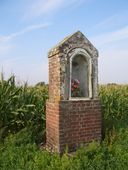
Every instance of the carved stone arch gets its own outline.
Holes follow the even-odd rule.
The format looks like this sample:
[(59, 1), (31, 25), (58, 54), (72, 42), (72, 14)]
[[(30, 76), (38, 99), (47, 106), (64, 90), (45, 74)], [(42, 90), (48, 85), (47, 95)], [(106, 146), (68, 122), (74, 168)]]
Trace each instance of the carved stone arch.
[[(85, 99), (92, 98), (92, 78), (91, 80), (92, 72), (92, 61), (91, 57), (85, 49), (79, 48), (78, 48), (71, 50), (69, 55), (70, 57), (70, 71), (69, 94), (69, 99)], [(78, 90), (75, 89), (76, 96), (74, 96), (72, 89), (73, 85), (73, 81), (77, 81), (79, 85)], [(75, 70), (76, 68), (77, 70), (77, 71)], [(75, 65), (76, 62), (76, 67)]]

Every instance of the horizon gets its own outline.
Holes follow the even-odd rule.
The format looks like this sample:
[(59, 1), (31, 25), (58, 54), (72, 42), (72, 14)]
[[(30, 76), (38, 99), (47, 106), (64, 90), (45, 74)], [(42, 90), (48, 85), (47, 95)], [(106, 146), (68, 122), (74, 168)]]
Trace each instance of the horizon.
[(79, 30), (83, 33), (96, 48), (99, 52), (99, 57), (98, 61), (99, 69), (99, 84), (109, 84), (113, 83), (120, 84), (128, 84), (128, 45), (128, 1), (124, 0), (118, 2), (115, 0), (111, 1), (93, 0), (73, 0), (69, 1), (65, 0), (18, 0), (20, 1), (13, 0), (12, 2), (6, 1), (0, 1), (0, 25), (1, 23), (0, 32), (0, 72), (3, 72), (6, 80), (13, 73), (16, 77), (18, 82), (28, 82), (29, 85), (34, 85), (40, 82), (48, 83), (48, 60), (47, 55), (48, 51), (69, 35)]

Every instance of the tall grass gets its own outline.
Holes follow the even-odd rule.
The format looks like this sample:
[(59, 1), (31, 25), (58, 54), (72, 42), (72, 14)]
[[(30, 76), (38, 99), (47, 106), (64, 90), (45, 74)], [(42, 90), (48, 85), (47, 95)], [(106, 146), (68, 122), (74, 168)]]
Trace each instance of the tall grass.
[(45, 129), (45, 104), (46, 100), (48, 97), (47, 88), (45, 87), (42, 88), (38, 87), (28, 87), (27, 84), (26, 84), (22, 86), (16, 86), (15, 81), (15, 76), (11, 76), (8, 80), (5, 81), (2, 74), (2, 78), (0, 82), (0, 139), (1, 139), (8, 135), (8, 133), (15, 133), (26, 127), (34, 127), (31, 129), (34, 129), (36, 134), (38, 130), (38, 134), (43, 130)]
[(127, 170), (128, 166), (128, 120), (128, 85), (114, 85), (100, 86), (100, 92), (99, 94), (102, 106), (103, 121), (104, 129), (103, 136), (104, 134), (104, 139), (101, 144), (93, 142), (86, 148), (82, 148), (77, 151), (76, 155), (70, 157), (66, 152), (61, 158), (56, 154), (51, 154), (45, 151), (41, 152), (35, 143), (39, 143), (43, 141), (44, 134), (45, 130), (45, 104), (48, 97), (48, 90), (47, 86), (43, 86), (29, 87), (26, 84), (22, 86), (16, 86), (15, 80), (15, 76), (11, 76), (6, 82), (2, 74), (2, 78), (0, 82), (0, 142), (0, 152), (0, 169), (3, 170), (17, 170), (21, 169), (26, 170), (66, 170), (104, 170), (113, 170), (115, 169), (120, 170), (122, 169)]
[[(1, 75), (0, 88), (0, 139), (5, 136), (10, 132), (16, 133), (17, 132), (23, 128), (30, 126), (35, 128), (34, 129), (41, 131), (39, 129), (45, 130), (45, 106), (46, 100), (48, 97), (48, 89), (46, 85), (41, 86), (29, 87), (25, 84), (22, 86), (16, 86), (15, 80), (15, 76), (11, 76), (8, 80), (4, 80), (3, 74)], [(127, 127), (128, 113), (128, 85), (102, 85), (101, 87), (100, 85), (100, 90), (99, 94), (102, 106), (103, 122), (103, 134), (105, 135), (106, 130), (109, 131), (115, 129), (113, 128)]]
[(77, 151), (75, 155), (71, 156), (70, 156), (66, 153), (62, 155), (62, 157), (56, 154), (51, 154), (48, 152), (39, 150), (35, 144), (31, 143), (31, 138), (29, 141), (30, 133), (30, 132), (22, 130), (15, 135), (7, 137), (4, 144), (5, 145), (0, 148), (0, 169), (3, 170), (127, 170), (128, 166), (128, 143), (127, 145), (128, 139), (128, 130), (126, 131), (120, 132), (117, 137), (116, 141), (113, 141), (112, 145), (110, 146), (107, 145), (106, 141), (104, 141), (101, 145), (95, 142), (90, 143), (88, 147), (86, 148), (81, 148)]
[(120, 130), (120, 128), (128, 128), (128, 85), (118, 85), (110, 84), (108, 85), (104, 85), (100, 86), (100, 92), (99, 94), (102, 106), (103, 124), (103, 136), (104, 138), (106, 133), (106, 135), (110, 134), (115, 133), (115, 131)]

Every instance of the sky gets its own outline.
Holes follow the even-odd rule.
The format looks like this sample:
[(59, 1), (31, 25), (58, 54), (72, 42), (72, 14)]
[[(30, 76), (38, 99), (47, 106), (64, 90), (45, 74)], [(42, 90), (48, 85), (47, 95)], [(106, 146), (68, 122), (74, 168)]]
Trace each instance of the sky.
[(86, 36), (99, 51), (99, 84), (113, 83), (117, 83), (121, 84), (128, 83), (128, 0), (0, 0), (0, 72), (4, 73), (5, 78), (8, 78), (13, 73), (16, 77), (18, 82), (28, 82), (28, 84), (34, 85), (39, 82), (43, 81), (48, 83), (48, 60), (47, 55), (49, 50), (64, 38), (69, 35), (79, 30)]

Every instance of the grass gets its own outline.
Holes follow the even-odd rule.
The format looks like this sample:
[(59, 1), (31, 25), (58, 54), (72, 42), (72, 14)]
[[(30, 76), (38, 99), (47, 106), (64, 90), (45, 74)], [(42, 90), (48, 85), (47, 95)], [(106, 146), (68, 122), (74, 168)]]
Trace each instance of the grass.
[(41, 142), (45, 141), (45, 104), (48, 97), (48, 89), (46, 85), (40, 85), (33, 87), (28, 87), (26, 83), (24, 86), (16, 86), (15, 81), (15, 77), (11, 76), (8, 80), (4, 80), (3, 75), (0, 84), (0, 170), (87, 170), (128, 170), (128, 126), (127, 122), (128, 118), (128, 85), (106, 85), (100, 86), (100, 91), (99, 95), (101, 100), (103, 117), (104, 124), (103, 131), (103, 140), (101, 144), (94, 142), (90, 143), (88, 147), (84, 148), (83, 147), (79, 148), (74, 156), (69, 157), (66, 151), (61, 157), (57, 154), (51, 154), (46, 151), (41, 151), (38, 146)]
[(27, 84), (26, 84), (22, 86), (16, 86), (15, 82), (15, 78), (16, 77), (12, 76), (6, 81), (2, 78), (1, 82), (0, 83), (0, 130), (0, 140), (4, 139), (10, 133), (16, 133), (20, 131), (22, 129), (26, 127), (32, 127), (32, 128), (37, 140), (40, 138), (43, 138), (43, 136), (37, 136), (44, 131), (45, 131), (45, 104), (48, 97), (48, 91), (46, 86), (42, 87), (28, 87)]
[[(35, 143), (31, 142), (31, 137), (29, 141), (28, 139), (30, 136), (28, 131), (24, 130), (21, 131), (14, 135), (7, 137), (3, 145), (0, 150), (0, 169), (3, 170), (9, 169), (10, 170), (87, 170), (116, 170), (127, 170), (128, 164), (128, 144), (127, 146), (128, 138), (128, 129), (126, 130), (120, 131), (116, 137), (117, 138), (114, 138), (112, 143), (108, 145), (107, 140), (104, 140), (101, 145), (95, 142), (90, 143), (88, 147), (86, 149), (81, 147), (76, 153), (74, 156), (69, 157), (69, 155), (65, 152), (61, 157), (57, 154), (51, 154), (48, 152), (39, 150), (39, 149)], [(27, 138), (26, 140), (26, 136), (28, 136)]]

